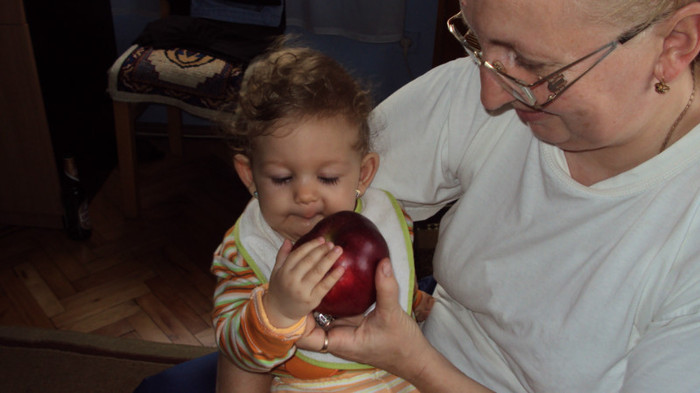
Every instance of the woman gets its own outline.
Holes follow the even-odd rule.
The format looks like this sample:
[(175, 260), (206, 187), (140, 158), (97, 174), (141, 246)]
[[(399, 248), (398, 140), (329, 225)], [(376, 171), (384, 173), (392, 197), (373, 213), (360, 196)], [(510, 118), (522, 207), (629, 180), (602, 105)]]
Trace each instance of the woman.
[(382, 263), (376, 277), (379, 294), (377, 309), (358, 328), (336, 327), (329, 334), (329, 352), (379, 367), (406, 379), (425, 392), (511, 391), (516, 392), (700, 392), (700, 207), (700, 107), (693, 68), (700, 48), (700, 2), (685, 0), (460, 0), (462, 14), (450, 20), (451, 28), (470, 56), (437, 68), (395, 93), (375, 111), (386, 120), (377, 145), (383, 161), (374, 185), (393, 191), (416, 220), (427, 218), (450, 201), (457, 201), (441, 221), (441, 233), (435, 257), (436, 303), (422, 331), (399, 310), (390, 265)]

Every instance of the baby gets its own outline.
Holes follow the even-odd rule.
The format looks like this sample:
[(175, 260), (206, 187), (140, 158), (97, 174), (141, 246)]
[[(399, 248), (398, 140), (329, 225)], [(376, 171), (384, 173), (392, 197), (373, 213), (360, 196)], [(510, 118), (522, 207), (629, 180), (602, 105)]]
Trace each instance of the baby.
[[(412, 391), (409, 383), (381, 370), (344, 360), (327, 353), (328, 335), (313, 321), (312, 312), (343, 273), (342, 268), (331, 268), (343, 250), (320, 237), (292, 251), (292, 244), (323, 218), (338, 211), (355, 211), (371, 219), (379, 228), (389, 245), (393, 268), (400, 284), (400, 300), (406, 312), (425, 318), (432, 305), (432, 297), (418, 290), (415, 280), (411, 242), (412, 222), (390, 193), (369, 187), (379, 165), (379, 156), (370, 149), (369, 116), (372, 108), (370, 96), (336, 61), (312, 49), (278, 47), (257, 59), (247, 68), (242, 84), (235, 122), (229, 127), (234, 149), (234, 168), (253, 197), (243, 213), (225, 236), (215, 254), (212, 271), (217, 277), (213, 318), (220, 353), (217, 386), (218, 392), (285, 391), (324, 391), (344, 387), (345, 391)], [(358, 323), (354, 320), (339, 320), (333, 323)]]

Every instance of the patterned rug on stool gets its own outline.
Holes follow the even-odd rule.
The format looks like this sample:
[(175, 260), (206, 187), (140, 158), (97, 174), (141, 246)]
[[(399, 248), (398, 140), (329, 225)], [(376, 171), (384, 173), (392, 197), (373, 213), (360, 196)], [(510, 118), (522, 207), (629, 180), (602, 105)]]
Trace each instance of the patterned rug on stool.
[(172, 105), (195, 115), (207, 118), (212, 118), (222, 111), (232, 111), (235, 106), (244, 69), (244, 64), (234, 64), (203, 53), (185, 49), (156, 49), (149, 47), (133, 45), (115, 62), (109, 72), (109, 92), (113, 100), (127, 102), (145, 102)]

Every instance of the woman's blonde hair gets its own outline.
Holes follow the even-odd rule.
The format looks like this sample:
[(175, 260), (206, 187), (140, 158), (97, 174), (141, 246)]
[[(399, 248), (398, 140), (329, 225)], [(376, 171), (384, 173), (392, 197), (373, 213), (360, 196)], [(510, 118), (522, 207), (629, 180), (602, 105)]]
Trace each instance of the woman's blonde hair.
[(662, 19), (677, 10), (689, 4), (700, 0), (576, 0), (590, 16), (596, 20), (614, 25), (626, 26), (630, 28), (634, 26), (641, 26)]
[[(696, 2), (700, 0), (575, 0), (584, 12), (595, 22), (628, 28), (641, 27), (649, 25), (661, 20), (687, 5)], [(694, 60), (693, 64), (696, 65), (700, 60), (700, 53)]]

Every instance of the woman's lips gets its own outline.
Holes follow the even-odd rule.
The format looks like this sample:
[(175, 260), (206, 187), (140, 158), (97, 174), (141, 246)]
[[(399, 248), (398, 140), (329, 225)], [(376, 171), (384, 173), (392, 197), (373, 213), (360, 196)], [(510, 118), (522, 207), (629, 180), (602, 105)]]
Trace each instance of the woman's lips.
[(547, 113), (542, 111), (525, 110), (521, 109), (516, 109), (517, 115), (522, 122), (526, 124), (534, 123), (543, 119), (547, 116)]

